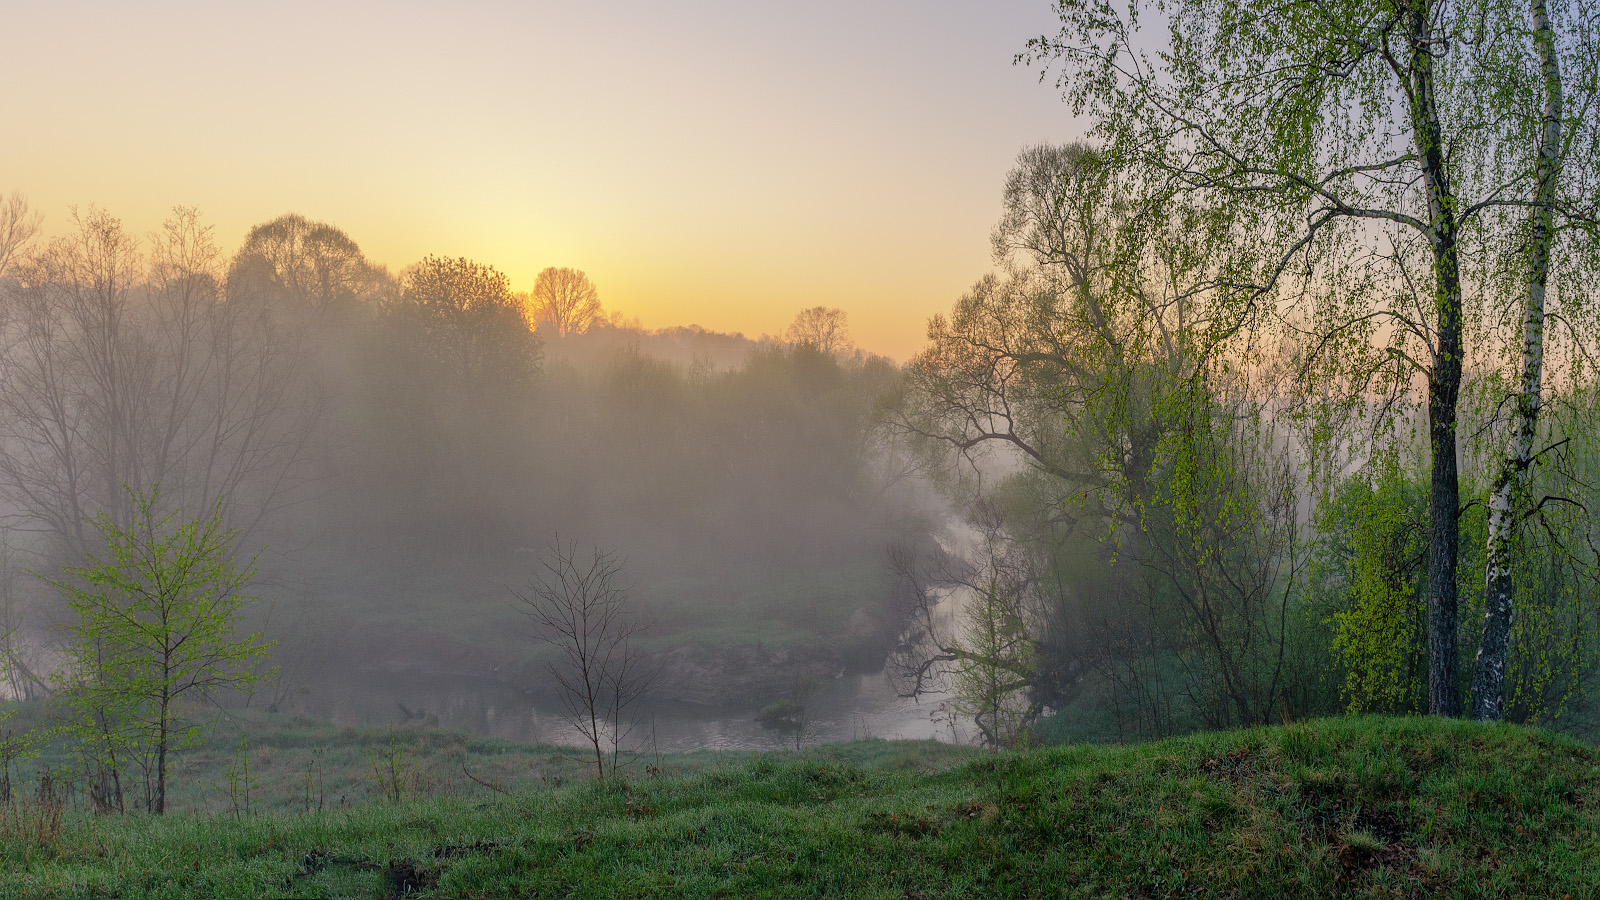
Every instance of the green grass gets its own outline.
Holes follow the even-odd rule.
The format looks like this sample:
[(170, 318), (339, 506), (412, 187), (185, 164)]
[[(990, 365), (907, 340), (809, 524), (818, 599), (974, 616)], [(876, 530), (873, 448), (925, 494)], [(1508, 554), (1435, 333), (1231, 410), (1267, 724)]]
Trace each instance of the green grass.
[[(495, 789), (524, 793), (591, 779), (594, 761), (579, 748), (520, 743), (416, 724), (394, 726), (340, 725), (295, 715), (236, 710), (209, 720), (201, 745), (176, 752), (169, 771), (168, 808), (172, 813), (205, 817), (230, 816), (247, 803), (252, 812), (263, 813), (349, 810), (397, 794), (407, 798), (492, 794)], [(700, 751), (695, 753), (625, 754), (623, 767), (643, 773), (648, 766), (667, 776), (680, 777), (739, 762), (752, 755), (747, 752)], [(50, 737), (33, 758), (13, 767), (20, 794), (36, 792), (40, 772), (69, 773), (78, 761), (59, 738)], [(13, 704), (19, 714), (12, 722), (17, 732), (48, 733), (47, 708), (43, 703)], [(79, 807), (88, 803), (79, 790), (73, 799)], [(236, 773), (231, 791), (227, 780), (230, 768)], [(249, 778), (248, 798), (242, 780)]]
[(511, 797), (484, 790), (305, 815), (118, 817), (67, 813), (55, 832), (39, 833), (36, 807), (17, 807), (0, 827), (0, 896), (57, 896), (457, 896), (1278, 897), (1600, 897), (1600, 774), (1592, 747), (1544, 731), (1422, 719), (1370, 718), (1211, 734), (1128, 747), (1073, 747), (989, 755), (923, 743), (858, 742), (800, 753), (721, 757), (710, 768), (555, 786), (527, 786)]

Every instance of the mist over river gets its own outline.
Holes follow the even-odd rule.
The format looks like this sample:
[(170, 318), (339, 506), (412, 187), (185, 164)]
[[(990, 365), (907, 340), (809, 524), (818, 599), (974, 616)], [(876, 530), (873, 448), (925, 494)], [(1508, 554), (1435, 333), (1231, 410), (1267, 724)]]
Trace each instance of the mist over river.
[[(507, 740), (577, 746), (584, 737), (564, 719), (559, 699), (552, 695), (530, 694), (493, 679), (437, 674), (397, 674), (369, 669), (339, 674), (295, 695), (287, 706), (295, 712), (344, 724), (401, 724), (411, 720)], [(951, 727), (947, 694), (925, 695), (918, 701), (897, 697), (886, 673), (846, 675), (818, 685), (811, 701), (811, 717), (802, 739), (804, 745), (868, 738), (967, 741), (971, 728)], [(756, 720), (761, 706), (712, 707), (644, 698), (630, 711), (636, 726), (626, 743), (640, 753), (701, 750), (767, 750), (793, 747), (793, 736), (761, 727)]]

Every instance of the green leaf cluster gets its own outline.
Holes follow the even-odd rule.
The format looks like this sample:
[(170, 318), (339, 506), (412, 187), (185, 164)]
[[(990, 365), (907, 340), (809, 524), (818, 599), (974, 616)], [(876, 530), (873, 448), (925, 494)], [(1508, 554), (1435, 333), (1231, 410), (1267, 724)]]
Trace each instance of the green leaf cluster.
[(240, 568), (233, 557), (239, 533), (223, 524), (220, 502), (208, 517), (181, 521), (176, 512), (161, 513), (159, 486), (146, 493), (129, 489), (132, 519), (124, 525), (103, 513), (91, 520), (105, 545), (104, 555), (66, 570), (63, 578), (52, 582), (65, 596), (73, 617), (65, 627), (69, 640), (69, 661), (57, 675), (56, 693), (62, 710), (61, 728), (75, 741), (102, 803), (122, 810), (130, 774), (142, 773), (144, 806), (156, 812), (163, 809), (169, 754), (198, 740), (200, 727), (185, 716), (182, 702), (223, 691), (248, 691), (270, 674), (255, 669), (273, 645), (259, 634), (236, 635), (238, 617), (251, 598), (243, 593), (255, 573), (254, 561)]

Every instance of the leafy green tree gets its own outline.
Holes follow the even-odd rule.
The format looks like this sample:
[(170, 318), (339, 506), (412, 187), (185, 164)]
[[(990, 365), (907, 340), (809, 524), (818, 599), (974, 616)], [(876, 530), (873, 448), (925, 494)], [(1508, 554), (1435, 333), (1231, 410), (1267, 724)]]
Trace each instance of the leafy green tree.
[[(1592, 281), (1596, 267), (1597, 232), (1594, 199), (1600, 192), (1591, 187), (1588, 208), (1574, 217), (1573, 200), (1583, 201), (1583, 181), (1593, 177), (1592, 160), (1597, 143), (1596, 106), (1600, 60), (1594, 49), (1593, 32), (1600, 19), (1542, 0), (1530, 0), (1528, 25), (1495, 21), (1483, 30), (1514, 38), (1510, 51), (1493, 56), (1502, 89), (1520, 87), (1541, 102), (1536, 129), (1526, 113), (1508, 137), (1533, 151), (1531, 195), (1516, 205), (1526, 218), (1512, 233), (1507, 255), (1518, 262), (1503, 281), (1509, 294), (1522, 294), (1520, 360), (1511, 394), (1514, 411), (1503, 435), (1504, 452), (1493, 479), (1488, 504), (1484, 623), (1471, 691), (1472, 717), (1481, 720), (1503, 719), (1513, 617), (1520, 522), (1544, 501), (1533, 499), (1531, 488), (1544, 396), (1547, 297), (1551, 287), (1553, 266), (1567, 269), (1564, 286), (1558, 276), (1555, 284), (1564, 314), (1579, 310), (1592, 293), (1578, 286)], [(1587, 246), (1587, 265), (1560, 258), (1572, 252), (1574, 235), (1578, 248)], [(1572, 42), (1567, 30), (1580, 23), (1589, 30), (1588, 39)], [(1576, 110), (1569, 109), (1567, 93), (1576, 87)], [(1579, 188), (1573, 192), (1570, 175), (1577, 175)]]
[[(1260, 349), (1221, 315), (1229, 310), (1187, 287), (1205, 274), (1205, 259), (1184, 251), (1182, 219), (1152, 221), (1134, 214), (1129, 174), (1087, 145), (1027, 147), (1006, 179), (1004, 214), (992, 237), (1002, 273), (985, 277), (929, 328), (929, 346), (908, 365), (903, 390), (887, 407), (892, 427), (924, 443), (930, 464), (959, 495), (983, 491), (986, 478), (1028, 512), (1007, 535), (1043, 552), (1048, 613), (1034, 620), (1045, 628), (1039, 687), (1062, 691), (1047, 702), (1060, 703), (1091, 665), (1123, 697), (1185, 696), (1194, 719), (1221, 726), (1272, 721), (1285, 702), (1293, 588), (1300, 563), (1295, 479), (1266, 411), (1274, 398)], [(1147, 717), (1157, 734), (1179, 727), (1163, 712)], [(1094, 635), (1085, 641), (1059, 639), (1071, 633)], [(1177, 683), (1155, 691), (1151, 678)], [(1098, 549), (1086, 558), (1073, 544)]]
[[(1133, 206), (1141, 215), (1165, 219), (1182, 210), (1194, 226), (1173, 236), (1213, 259), (1206, 286), (1226, 313), (1215, 320), (1223, 329), (1254, 327), (1275, 319), (1295, 350), (1318, 436), (1325, 437), (1334, 411), (1384, 417), (1425, 409), (1430, 459), (1428, 596), (1429, 710), (1442, 715), (1460, 714), (1458, 567), (1460, 551), (1460, 422), (1464, 367), (1499, 361), (1498, 301), (1521, 290), (1530, 297), (1524, 333), (1515, 337), (1523, 398), (1539, 393), (1543, 313), (1533, 311), (1540, 278), (1593, 257), (1597, 146), (1596, 13), (1588, 5), (1500, 0), (1382, 0), (1378, 2), (1059, 0), (1060, 33), (1031, 42), (1024, 59), (1059, 66), (1059, 82), (1076, 113), (1089, 116), (1104, 153), (1138, 172)], [(1588, 285), (1568, 277), (1561, 298), (1570, 322), (1587, 321)], [(1535, 459), (1520, 436), (1509, 454), (1513, 475)], [(1523, 436), (1537, 415), (1537, 399), (1524, 399), (1515, 433)], [(1500, 603), (1486, 637), (1505, 631), (1510, 607)], [(1165, 27), (1165, 42), (1139, 30), (1152, 12)], [(1504, 648), (1485, 645), (1483, 663), (1493, 669)], [(1503, 266), (1509, 248), (1527, 266)], [(1562, 84), (1582, 95), (1561, 104)]]
[(1337, 665), (1343, 672), (1342, 696), (1350, 713), (1426, 711), (1426, 630), (1424, 573), (1427, 559), (1426, 496), (1421, 483), (1391, 456), (1385, 462), (1342, 483), (1318, 511), (1318, 548), (1310, 579), (1312, 595), (1326, 598), (1323, 611), (1333, 627), (1332, 647)]
[(159, 487), (146, 492), (128, 489), (133, 521), (123, 527), (103, 513), (91, 521), (107, 547), (104, 556), (65, 570), (65, 577), (51, 583), (63, 592), (74, 617), (66, 627), (71, 639), (71, 663), (62, 670), (67, 730), (110, 777), (115, 806), (122, 808), (123, 781), (131, 762), (143, 767), (146, 808), (158, 814), (165, 811), (170, 754), (198, 740), (201, 726), (185, 718), (182, 701), (221, 690), (248, 690), (265, 678), (255, 667), (274, 645), (258, 634), (236, 635), (240, 612), (253, 599), (243, 594), (254, 574), (254, 562), (239, 568), (234, 558), (239, 532), (224, 526), (220, 504), (209, 517), (186, 521), (161, 512)]
[(1015, 601), (1003, 595), (999, 580), (991, 576), (965, 607), (963, 632), (950, 649), (956, 658), (952, 680), (957, 712), (970, 716), (988, 746), (998, 748), (1027, 742), (1027, 727), (1040, 712), (1028, 697), (1037, 665), (1036, 643)]

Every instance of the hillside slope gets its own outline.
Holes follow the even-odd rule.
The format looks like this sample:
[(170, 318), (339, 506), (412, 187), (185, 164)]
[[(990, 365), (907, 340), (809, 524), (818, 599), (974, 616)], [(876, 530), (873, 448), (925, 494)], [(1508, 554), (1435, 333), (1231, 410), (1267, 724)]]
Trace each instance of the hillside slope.
[(165, 820), (68, 817), (52, 840), (20, 827), (37, 815), (26, 806), (8, 813), (0, 847), (0, 896), (495, 896), (1240, 897), (1600, 897), (1600, 773), (1593, 748), (1540, 730), (1421, 719), (1367, 718), (1211, 734), (1129, 747), (1074, 747), (999, 754), (961, 761), (959, 755), (874, 751), (871, 743), (761, 756), (686, 778), (648, 775), (521, 794), (435, 798), (310, 816), (278, 814), (236, 821), (175, 817)]

